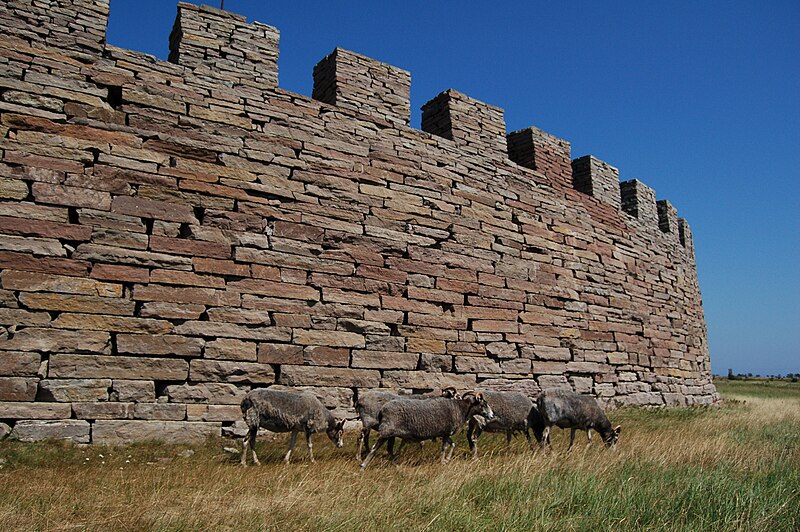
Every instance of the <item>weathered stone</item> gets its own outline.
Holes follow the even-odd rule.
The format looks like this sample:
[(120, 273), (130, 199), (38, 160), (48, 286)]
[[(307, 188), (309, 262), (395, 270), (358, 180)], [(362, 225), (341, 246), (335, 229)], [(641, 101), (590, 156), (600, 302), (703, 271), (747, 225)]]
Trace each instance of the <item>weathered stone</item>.
[(31, 291), (59, 292), (63, 293), (104, 297), (118, 298), (122, 297), (122, 285), (106, 283), (93, 280), (34, 272), (29, 272), (6, 270), (0, 276), (3, 288), (14, 290)]
[(96, 378), (181, 381), (187, 379), (189, 371), (189, 366), (187, 362), (180, 359), (110, 356), (58, 354), (50, 357), (48, 374), (50, 378)]
[(186, 404), (164, 403), (136, 403), (134, 407), (134, 418), (139, 419), (155, 420), (174, 421), (180, 421), (186, 418)]
[(18, 402), (0, 402), (0, 419), (65, 419), (71, 417), (71, 409), (69, 404), (63, 403), (54, 403), (38, 402), (34, 403)]
[(8, 425), (4, 423), (0, 422), (0, 441), (4, 439), (12, 432), (12, 428)]
[(198, 384), (192, 384), (170, 385), (165, 388), (165, 393), (171, 402), (182, 403), (200, 403), (215, 404), (240, 405), (243, 398), (247, 391), (247, 387), (241, 388), (233, 384), (221, 383), (202, 383)]
[(0, 377), (0, 401), (33, 401), (36, 399), (38, 378), (14, 377)]
[(38, 400), (57, 402), (76, 402), (107, 401), (109, 397), (109, 389), (112, 383), (110, 379), (44, 379), (39, 384), (39, 391)]
[(109, 400), (123, 402), (154, 402), (156, 397), (155, 392), (154, 381), (134, 380), (114, 379), (112, 382), (112, 388), (110, 393)]
[(12, 339), (4, 340), (0, 339), (0, 349), (12, 351), (72, 352), (81, 352), (105, 354), (110, 353), (110, 335), (104, 332), (86, 331), (77, 331), (35, 328), (26, 328), (15, 333)]
[[(246, 342), (235, 339), (221, 339), (209, 342), (205, 345), (204, 358), (229, 360), (250, 361), (254, 362), (257, 360), (256, 343), (252, 342)], [(259, 359), (258, 362), (264, 362)]]
[(335, 347), (346, 347), (365, 348), (365, 339), (363, 334), (340, 331), (310, 330), (301, 330), (294, 330), (293, 338), (293, 342), (300, 345), (309, 345)]
[(217, 422), (156, 421), (130, 420), (102, 420), (94, 423), (92, 429), (92, 442), (97, 444), (120, 445), (138, 442), (155, 441), (174, 444), (189, 443), (201, 443), (210, 437), (221, 436), (221, 423)]
[(190, 365), (190, 380), (197, 382), (222, 382), (252, 384), (269, 384), (275, 381), (275, 373), (270, 365), (248, 362), (232, 362), (217, 360), (193, 359)]
[[(300, 364), (304, 363), (303, 348), (304, 347), (290, 344), (282, 344), (260, 343), (258, 347), (258, 353), (257, 358), (259, 363), (280, 364)], [(349, 351), (347, 357), (349, 361)], [(347, 360), (344, 364), (347, 365)]]
[(393, 388), (406, 388), (430, 390), (440, 390), (446, 387), (454, 387), (459, 390), (472, 389), (476, 386), (476, 378), (474, 374), (461, 374), (418, 371), (385, 371), (383, 378), (383, 386)]
[(416, 369), (419, 359), (419, 355), (415, 353), (353, 350), (352, 357), (351, 366), (355, 368), (397, 369)]
[(10, 437), (25, 442), (33, 442), (45, 440), (69, 440), (75, 443), (90, 443), (90, 425), (87, 421), (79, 420), (65, 419), (54, 421), (22, 420), (16, 423)]
[(306, 366), (282, 365), (281, 370), (280, 383), (289, 386), (329, 386), (367, 388), (372, 388), (380, 386), (380, 373), (375, 370)]
[[(303, 349), (302, 356), (302, 361), (306, 364), (317, 366), (327, 366), (348, 367), (350, 359), (350, 349), (346, 348), (337, 348), (322, 346), (308, 346)], [(289, 364), (294, 363), (287, 361), (281, 363)]]
[(117, 334), (117, 352), (122, 353), (144, 355), (164, 355), (188, 357), (200, 357), (206, 341), (196, 338), (173, 335), (139, 335)]
[(12, 352), (0, 351), (0, 376), (18, 376), (16, 377), (36, 376), (41, 362), (41, 355), (37, 353), (17, 352)]
[(76, 418), (89, 420), (106, 419), (129, 419), (133, 418), (134, 404), (125, 402), (104, 402), (100, 403), (94, 402), (88, 402), (82, 403), (78, 402), (71, 405)]

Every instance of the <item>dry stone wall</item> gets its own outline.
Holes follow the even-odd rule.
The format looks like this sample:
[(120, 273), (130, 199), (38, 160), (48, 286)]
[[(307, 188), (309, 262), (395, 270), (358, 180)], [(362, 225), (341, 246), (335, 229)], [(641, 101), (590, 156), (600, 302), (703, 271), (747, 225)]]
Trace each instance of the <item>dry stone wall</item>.
[(716, 401), (690, 228), (667, 201), (656, 203), (654, 191), (637, 180), (618, 185), (616, 168), (591, 157), (570, 161), (570, 144), (533, 127), (506, 135), (502, 110), (452, 90), (435, 97), (423, 110), (423, 132), (409, 127), (409, 73), (339, 48), (317, 65), (313, 99), (277, 88), (278, 30), (210, 7), (179, 4), (169, 63), (105, 43), (108, 0), (6, 0), (0, 3), (0, 362), (0, 423), (20, 440), (67, 438), (77, 442), (116, 443), (153, 438), (184, 442), (227, 432), (241, 417), (239, 402), (249, 388), (273, 385), (310, 387), (331, 407), (353, 418), (353, 399), (364, 389), (384, 387), (420, 392), (447, 386), (524, 391), (534, 396), (543, 387), (569, 386), (617, 405), (704, 405)]

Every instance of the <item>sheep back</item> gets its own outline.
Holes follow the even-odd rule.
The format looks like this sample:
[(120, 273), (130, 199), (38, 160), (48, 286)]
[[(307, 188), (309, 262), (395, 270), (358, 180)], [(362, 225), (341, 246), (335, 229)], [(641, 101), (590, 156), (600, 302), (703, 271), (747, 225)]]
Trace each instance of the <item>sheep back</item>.
[(311, 432), (318, 432), (327, 430), (330, 413), (315, 395), (307, 391), (279, 390), (268, 388), (260, 388), (248, 392), (243, 401), (242, 406), (247, 423), (251, 426), (257, 425), (273, 432), (286, 432), (298, 430), (307, 430)]
[(481, 430), (485, 432), (504, 432), (509, 430), (520, 431), (524, 431), (528, 425), (528, 419), (533, 403), (529, 397), (522, 393), (512, 392), (484, 391), (483, 394), (494, 414), (494, 418), (490, 421), (482, 425)]
[(411, 441), (421, 441), (453, 434), (460, 429), (466, 420), (464, 415), (460, 410), (454, 399), (442, 398), (434, 398), (423, 401), (412, 401), (403, 399), (390, 401), (380, 410), (378, 431), (381, 438), (396, 437)]
[(593, 429), (600, 431), (610, 430), (610, 423), (606, 415), (594, 397), (579, 395), (571, 391), (563, 390), (548, 390), (541, 394), (537, 402), (541, 416), (548, 427), (553, 425), (563, 428), (576, 428), (584, 430)]

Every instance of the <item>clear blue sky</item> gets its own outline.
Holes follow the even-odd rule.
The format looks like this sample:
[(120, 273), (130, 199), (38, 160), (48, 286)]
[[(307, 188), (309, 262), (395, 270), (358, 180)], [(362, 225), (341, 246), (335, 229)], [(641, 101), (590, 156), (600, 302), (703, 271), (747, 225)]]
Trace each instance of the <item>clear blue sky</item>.
[[(489, 7), (487, 2), (421, 1), (280, 2), (227, 0), (225, 8), (281, 30), (279, 77), (281, 88), (310, 96), (313, 65), (338, 45), (412, 72), (412, 126), (419, 127), (421, 105), (444, 89), (453, 88), (504, 109), (509, 131), (533, 125), (572, 142), (573, 158), (590, 153), (619, 168), (623, 180), (638, 178), (655, 189), (659, 199), (669, 199), (689, 222), (694, 234), (714, 372), (800, 373), (800, 72), (800, 1), (565, 2), (505, 1)], [(112, 44), (166, 58), (176, 2), (169, 0), (112, 0), (108, 40)]]

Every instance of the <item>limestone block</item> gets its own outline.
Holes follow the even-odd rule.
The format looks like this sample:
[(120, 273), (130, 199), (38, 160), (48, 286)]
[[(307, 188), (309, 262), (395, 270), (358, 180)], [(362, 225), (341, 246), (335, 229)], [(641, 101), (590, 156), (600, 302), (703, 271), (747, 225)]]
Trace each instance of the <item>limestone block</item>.
[(354, 368), (394, 369), (407, 369), (412, 370), (417, 368), (417, 364), (419, 359), (419, 355), (415, 353), (372, 351), (353, 350), (351, 365)]
[(110, 335), (104, 332), (90, 331), (79, 331), (33, 328), (25, 328), (15, 333), (13, 338), (4, 341), (0, 340), (0, 349), (14, 351), (70, 352), (83, 352), (103, 354), (110, 354)]
[(49, 364), (48, 377), (53, 378), (97, 378), (139, 380), (166, 380), (179, 381), (188, 379), (189, 367), (187, 362), (180, 359), (110, 356), (60, 354), (51, 356)]
[(26, 442), (33, 442), (45, 440), (70, 440), (75, 443), (90, 443), (90, 425), (87, 421), (81, 420), (64, 419), (64, 420), (43, 421), (37, 420), (21, 420), (16, 423), (10, 436), (11, 438)]
[(26, 402), (0, 402), (0, 419), (68, 419), (71, 415), (71, 409), (70, 405), (66, 403)]
[(194, 357), (202, 356), (202, 351), (205, 341), (199, 338), (188, 337), (175, 335), (143, 335), (117, 334), (117, 349), (119, 353), (150, 355), (164, 355)]
[(428, 390), (440, 390), (446, 387), (454, 387), (459, 390), (472, 389), (476, 386), (476, 376), (473, 374), (464, 374), (446, 373), (422, 371), (404, 371), (400, 370), (396, 371), (384, 371), (383, 386), (391, 388), (406, 388)]
[(539, 385), (533, 378), (517, 379), (509, 379), (499, 378), (497, 379), (485, 379), (478, 384), (478, 388), (482, 390), (503, 391), (510, 391), (522, 393), (533, 399), (535, 399), (541, 392)]
[(15, 376), (19, 377), (28, 376), (36, 376), (41, 362), (41, 355), (37, 353), (0, 351), (0, 375), (5, 376)]
[(0, 377), (0, 401), (34, 401), (36, 397), (38, 378), (14, 377)]
[(372, 388), (380, 386), (380, 374), (377, 370), (306, 366), (282, 365), (280, 383), (289, 386), (322, 386)]
[(139, 419), (173, 421), (180, 421), (186, 419), (186, 405), (174, 403), (136, 403), (134, 407), (134, 418)]
[(112, 382), (112, 387), (109, 399), (112, 401), (129, 402), (154, 402), (156, 397), (154, 382), (145, 380), (136, 380), (114, 379)]
[(191, 360), (189, 376), (191, 381), (202, 382), (206, 381), (251, 384), (269, 384), (274, 382), (275, 374), (271, 365), (247, 362), (235, 362), (199, 359)]
[(257, 357), (256, 343), (252, 342), (247, 342), (236, 339), (224, 338), (209, 342), (205, 345), (204, 357), (211, 359), (221, 359), (228, 360), (249, 361), (254, 362), (258, 359), (259, 362), (263, 362)]
[(248, 386), (239, 387), (233, 384), (225, 383), (201, 383), (197, 384), (192, 384), (170, 385), (165, 388), (165, 393), (170, 402), (181, 403), (199, 403), (233, 405), (240, 405), (243, 398), (249, 388)]
[(58, 402), (76, 402), (107, 401), (109, 397), (109, 389), (112, 383), (111, 379), (44, 379), (39, 384), (39, 400)]
[(93, 424), (92, 433), (92, 442), (97, 444), (120, 445), (137, 442), (154, 441), (177, 444), (186, 443), (201, 443), (210, 437), (221, 436), (221, 423), (217, 422), (156, 421), (134, 420), (98, 420)]
[(72, 408), (76, 418), (89, 420), (106, 419), (133, 419), (134, 403), (110, 402), (84, 402), (82, 403), (73, 403)]

